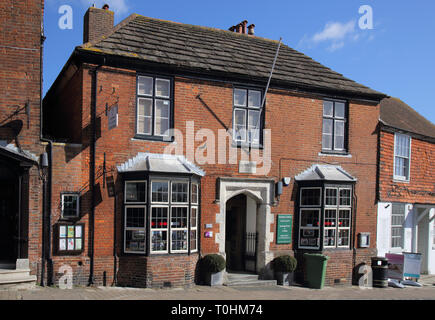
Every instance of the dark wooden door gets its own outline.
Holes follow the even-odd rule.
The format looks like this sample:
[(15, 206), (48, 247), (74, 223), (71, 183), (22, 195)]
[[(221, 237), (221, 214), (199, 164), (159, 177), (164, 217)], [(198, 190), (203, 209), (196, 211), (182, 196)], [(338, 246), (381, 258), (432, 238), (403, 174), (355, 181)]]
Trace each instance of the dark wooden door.
[(17, 254), (18, 218), (18, 206), (17, 191), (14, 184), (6, 181), (0, 182), (0, 260), (5, 261), (15, 261), (17, 258)]

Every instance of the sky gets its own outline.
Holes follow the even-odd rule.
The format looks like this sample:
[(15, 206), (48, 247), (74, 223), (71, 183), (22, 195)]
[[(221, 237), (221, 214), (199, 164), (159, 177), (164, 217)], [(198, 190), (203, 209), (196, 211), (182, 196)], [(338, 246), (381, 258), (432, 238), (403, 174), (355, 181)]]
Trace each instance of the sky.
[[(225, 0), (217, 1), (195, 0), (167, 0), (163, 1), (135, 0), (45, 0), (44, 27), (46, 37), (44, 52), (44, 94), (47, 92), (75, 48), (83, 42), (83, 17), (88, 7), (94, 3), (100, 9), (106, 2), (115, 13), (115, 25), (133, 13), (155, 18), (227, 30), (230, 27), (244, 20), (248, 20), (248, 24), (255, 24), (255, 34), (261, 37), (278, 40), (282, 38), (285, 44), (309, 56), (315, 60), (350, 79), (391, 96), (399, 98), (408, 104), (427, 119), (435, 124), (435, 100), (432, 96), (435, 92), (435, 0), (406, 1), (402, 0), (313, 0), (297, 1), (293, 0), (243, 1)], [(70, 7), (72, 11), (65, 11), (65, 5)], [(65, 19), (72, 16), (71, 20)]]

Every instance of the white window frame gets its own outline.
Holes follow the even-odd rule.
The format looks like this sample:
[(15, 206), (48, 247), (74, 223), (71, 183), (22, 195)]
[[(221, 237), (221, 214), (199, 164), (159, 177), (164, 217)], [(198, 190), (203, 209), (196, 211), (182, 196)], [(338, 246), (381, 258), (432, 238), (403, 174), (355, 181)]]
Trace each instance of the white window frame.
[[(337, 225), (336, 240), (336, 244), (337, 248), (350, 248), (351, 242), (351, 236), (352, 216), (352, 212), (351, 208), (347, 207), (342, 207), (338, 206), (337, 213)], [(348, 211), (349, 213), (349, 226), (347, 227), (340, 227), (340, 211)], [(348, 244), (346, 245), (339, 245), (339, 235), (341, 230), (347, 230), (348, 232)]]
[[(135, 204), (142, 204), (147, 202), (147, 181), (145, 180), (126, 180), (124, 184), (124, 204), (128, 205)], [(143, 202), (133, 202), (127, 201), (126, 194), (127, 196), (127, 184), (129, 184), (130, 183), (144, 183), (145, 185), (145, 191), (144, 195), (145, 197), (145, 201)]]
[[(146, 251), (146, 206), (144, 205), (130, 205), (130, 204), (124, 206), (124, 244), (123, 249), (124, 247), (124, 253), (140, 254), (144, 254)], [(143, 230), (144, 232), (145, 239), (144, 240), (144, 250), (142, 251), (131, 251), (126, 249), (126, 237), (127, 231), (136, 231), (138, 230)], [(143, 208), (144, 210), (144, 224), (143, 228), (139, 227), (127, 227), (127, 212), (128, 208)]]
[[(80, 194), (71, 192), (73, 193), (62, 192), (61, 195), (61, 217), (64, 219), (70, 219), (79, 218), (80, 216)], [(74, 216), (64, 216), (64, 197), (66, 196), (72, 196), (77, 198), (77, 202), (76, 213)]]
[[(306, 207), (304, 208), (300, 208), (299, 213), (299, 240), (298, 242), (299, 248), (304, 249), (313, 249), (311, 250), (320, 249), (321, 244), (319, 243), (322, 239), (320, 234), (321, 210), (320, 208), (310, 208)], [(301, 235), (303, 231), (303, 230), (307, 230), (309, 229), (313, 229), (318, 231), (318, 245), (317, 247), (311, 246), (302, 246), (301, 243)], [(318, 216), (319, 226), (315, 227), (316, 226), (308, 227), (303, 227), (301, 226), (302, 216), (302, 211), (316, 211), (318, 212)]]
[[(262, 130), (262, 122), (261, 118), (262, 114), (261, 109), (261, 104), (263, 97), (263, 92), (258, 89), (252, 89), (240, 87), (233, 87), (233, 118), (232, 122), (233, 130), (233, 136), (232, 141), (238, 143), (245, 143), (254, 146), (260, 145)], [(255, 111), (260, 112), (259, 116), (258, 127), (258, 136), (250, 142), (249, 135), (249, 111)], [(235, 114), (236, 109), (244, 112), (244, 134), (242, 139), (236, 139)], [(240, 105), (235, 103), (235, 94), (236, 90), (244, 91), (246, 94), (246, 105)], [(260, 93), (260, 106), (251, 106), (249, 103), (249, 96), (250, 92), (256, 92)], [(256, 127), (253, 127), (255, 131)]]
[[(151, 205), (150, 210), (150, 235), (149, 239), (150, 243), (150, 253), (153, 254), (162, 254), (169, 253), (169, 250), (171, 243), (170, 239), (171, 235), (169, 232), (170, 230), (169, 226), (171, 222), (170, 221), (171, 216), (170, 207), (169, 205)], [(166, 208), (168, 212), (167, 217), (167, 227), (165, 228), (153, 228), (152, 225), (152, 209), (155, 208)], [(167, 237), (166, 242), (167, 240), (166, 246), (166, 250), (153, 250), (153, 243), (152, 241), (153, 231), (166, 231), (167, 233)]]
[[(170, 210), (170, 221), (169, 219), (170, 227), (170, 243), (169, 241), (170, 248), (170, 252), (173, 253), (183, 253), (188, 252), (189, 246), (189, 207), (190, 206), (186, 205), (176, 204), (178, 205), (171, 205)], [(174, 209), (175, 208), (186, 208), (186, 227), (182, 228), (172, 227), (172, 209)], [(176, 250), (172, 249), (173, 242), (172, 239), (172, 232), (175, 231), (185, 231), (187, 239), (186, 240), (187, 245), (185, 250)]]
[[(401, 203), (392, 203), (391, 206), (391, 220), (390, 248), (393, 250), (403, 250), (404, 248), (404, 224), (406, 216), (406, 210), (407, 206)], [(394, 204), (403, 205), (403, 211), (401, 215), (402, 217), (403, 215), (403, 223), (400, 225), (393, 225), (393, 216), (400, 216), (396, 214), (393, 214), (393, 210)], [(401, 233), (400, 237), (401, 241), (401, 245), (399, 246), (393, 246), (393, 238), (398, 238), (397, 236), (393, 236), (393, 228), (399, 228), (401, 229)]]
[[(172, 180), (171, 182), (170, 189), (171, 187), (170, 193), (171, 199), (171, 203), (178, 205), (181, 204), (179, 205), (185, 204), (189, 204), (189, 181), (185, 180)], [(179, 183), (186, 184), (187, 186), (187, 195), (186, 197), (187, 201), (185, 202), (181, 202), (173, 201), (172, 196), (173, 196), (173, 192), (172, 188), (174, 183), (176, 184)]]
[[(322, 150), (327, 151), (336, 151), (341, 153), (346, 151), (346, 140), (348, 137), (348, 133), (346, 127), (348, 119), (347, 108), (347, 102), (342, 100), (324, 99), (322, 105)], [(331, 148), (326, 148), (323, 144), (323, 134), (324, 136), (323, 127), (323, 119), (332, 120), (332, 134), (328, 135), (332, 137)], [(336, 148), (336, 122), (343, 122), (344, 127), (343, 144), (343, 148)], [(344, 103), (344, 116), (342, 117), (335, 115), (335, 103)], [(333, 103), (332, 116), (324, 114), (324, 102), (329, 102)]]
[[(301, 188), (300, 189), (300, 197), (299, 201), (300, 207), (306, 208), (311, 207), (321, 207), (322, 201), (322, 188), (320, 187), (303, 187)], [(320, 190), (319, 195), (319, 204), (317, 205), (302, 205), (302, 190), (307, 190), (305, 189), (309, 189), (311, 190), (316, 189)]]
[[(197, 183), (192, 182), (191, 185), (191, 197), (190, 202), (191, 200), (191, 205), (198, 205), (199, 203), (199, 184)], [(196, 200), (194, 203), (193, 198), (193, 186), (196, 186)]]
[[(337, 187), (325, 187), (324, 190), (324, 206), (326, 207), (330, 207), (334, 208), (338, 206), (339, 204), (339, 188)], [(336, 190), (336, 205), (329, 205), (326, 203), (327, 195), (327, 190)]]
[[(395, 133), (394, 136), (393, 158), (393, 180), (406, 181), (406, 182), (410, 181), (410, 175), (412, 147), (412, 140), (411, 136), (404, 134), (399, 133)], [(409, 143), (408, 158), (402, 156), (396, 155), (396, 146), (397, 138), (400, 137), (406, 137), (409, 141)], [(405, 176), (396, 175), (396, 157), (399, 157), (404, 159), (408, 159), (408, 168), (407, 177)]]
[[(330, 207), (325, 207), (324, 210), (324, 214), (323, 219), (325, 222), (326, 218), (326, 210), (331, 210), (335, 211), (335, 226), (333, 227), (328, 227), (324, 226), (323, 229), (323, 238), (322, 236), (323, 243), (323, 247), (326, 248), (335, 248), (337, 247), (338, 233), (337, 227), (338, 225), (338, 216), (339, 212), (337, 207), (336, 206), (332, 206)], [(325, 245), (324, 241), (325, 241), (326, 230), (333, 230), (335, 231), (334, 236), (334, 245)]]
[[(169, 204), (169, 202), (171, 198), (171, 189), (170, 180), (158, 179), (151, 179), (151, 184), (150, 182), (151, 188), (150, 186), (150, 191), (149, 195), (150, 203), (155, 204)], [(167, 184), (168, 188), (168, 200), (165, 202), (163, 202), (153, 201), (152, 195), (153, 191), (153, 189), (152, 187), (154, 182), (165, 183)]]

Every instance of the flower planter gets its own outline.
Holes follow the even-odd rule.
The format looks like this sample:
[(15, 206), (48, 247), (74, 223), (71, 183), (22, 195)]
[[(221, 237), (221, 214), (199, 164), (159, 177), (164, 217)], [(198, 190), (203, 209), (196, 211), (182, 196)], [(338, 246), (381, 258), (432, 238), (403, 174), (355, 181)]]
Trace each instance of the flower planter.
[(275, 274), (275, 280), (277, 280), (277, 284), (280, 285), (288, 286), (293, 285), (294, 281), (294, 273), (292, 272), (281, 272), (275, 271), (274, 276)]
[(219, 286), (223, 285), (223, 275), (224, 271), (221, 271), (216, 273), (206, 272), (205, 275), (205, 284), (211, 286)]

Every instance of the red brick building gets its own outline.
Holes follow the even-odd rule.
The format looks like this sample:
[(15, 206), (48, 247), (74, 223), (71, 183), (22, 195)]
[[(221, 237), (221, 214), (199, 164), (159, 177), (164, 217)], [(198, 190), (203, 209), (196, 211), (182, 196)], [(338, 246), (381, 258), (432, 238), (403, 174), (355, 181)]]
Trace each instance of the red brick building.
[(435, 213), (435, 126), (405, 103), (395, 97), (382, 100), (380, 118), (379, 165), (378, 218), (378, 251), (382, 256), (388, 253), (417, 252), (422, 254), (421, 273), (435, 274), (435, 225), (434, 221)]
[(18, 282), (35, 282), (37, 273), (41, 274), (44, 263), (43, 255), (48, 252), (42, 249), (48, 242), (43, 240), (43, 182), (47, 173), (40, 165), (40, 155), (46, 151), (40, 140), (41, 133), (40, 120), (42, 80), (42, 65), (43, 33), (42, 26), (44, 1), (29, 0), (17, 1), (4, 0), (0, 4), (0, 130), (0, 269), (11, 269), (2, 271), (0, 285)]
[[(208, 253), (219, 253), (227, 258), (227, 271), (251, 271), (266, 279), (272, 277), (271, 260), (281, 254), (295, 255), (299, 261), (298, 276), (303, 281), (303, 252), (321, 252), (328, 255), (327, 284), (349, 284), (355, 266), (376, 254), (376, 186), (379, 103), (385, 95), (350, 80), (285, 45), (281, 45), (265, 103), (262, 108), (266, 85), (279, 42), (255, 36), (253, 25), (248, 26), (245, 21), (228, 31), (164, 21), (133, 14), (113, 28), (113, 11), (90, 8), (85, 17), (85, 43), (76, 48), (44, 99), (44, 135), (57, 141), (53, 147), (53, 185), (51, 218), (53, 230), (53, 266), (56, 279), (62, 274), (56, 271), (65, 263), (73, 268), (75, 283), (97, 283), (154, 287), (191, 285), (197, 279), (197, 258)], [(284, 235), (277, 221), (290, 214), (290, 235)], [(372, 240), (368, 246), (358, 244), (359, 233), (370, 233)]]

